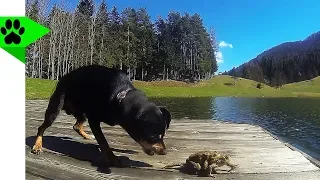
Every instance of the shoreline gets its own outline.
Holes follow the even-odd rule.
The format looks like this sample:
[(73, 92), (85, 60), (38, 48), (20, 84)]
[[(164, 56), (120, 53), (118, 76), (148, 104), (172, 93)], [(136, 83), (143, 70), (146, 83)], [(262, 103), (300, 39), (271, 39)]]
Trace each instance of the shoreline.
[[(288, 96), (270, 97), (262, 97), (256, 96), (258, 97), (244, 96), (148, 96), (146, 97), (155, 99), (162, 98), (197, 98), (238, 98), (255, 99), (286, 99), (290, 98), (299, 99), (320, 99), (320, 95), (319, 97), (307, 96)], [(47, 98), (27, 98), (24, 100), (49, 100), (50, 97), (45, 97)]]
[[(233, 84), (233, 78), (229, 76), (218, 76), (209, 80), (204, 80), (194, 84), (192, 83), (189, 84), (184, 82), (168, 80), (170, 81), (154, 81), (150, 82), (138, 81), (134, 81), (133, 84), (136, 88), (142, 90), (149, 98), (192, 98), (190, 97), (196, 98), (205, 97), (209, 98), (214, 97), (226, 97), (249, 98), (287, 98), (291, 97), (298, 98), (320, 98), (320, 77), (316, 78), (317, 84), (301, 85), (301, 81), (295, 85), (290, 84), (286, 85), (279, 89), (274, 88), (264, 84), (261, 89), (256, 87), (258, 82), (246, 79), (242, 79)], [(26, 78), (26, 99), (30, 100), (49, 99), (55, 88), (57, 80), (52, 80), (32, 78)]]

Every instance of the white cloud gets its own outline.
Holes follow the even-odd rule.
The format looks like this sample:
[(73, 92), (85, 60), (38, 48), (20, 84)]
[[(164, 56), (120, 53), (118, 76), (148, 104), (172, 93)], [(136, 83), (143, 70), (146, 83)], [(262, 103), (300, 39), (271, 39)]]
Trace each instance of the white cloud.
[(233, 45), (224, 41), (220, 41), (219, 46), (219, 47), (223, 48), (226, 47), (233, 48)]
[(223, 56), (221, 52), (219, 51), (215, 53), (216, 59), (216, 60), (218, 64), (223, 63)]
[[(223, 55), (221, 51), (219, 51), (215, 53), (217, 63), (220, 64), (224, 62)], [(233, 45), (224, 41), (220, 41), (218, 45), (219, 45), (220, 48), (224, 48), (228, 47), (229, 48), (233, 48)]]

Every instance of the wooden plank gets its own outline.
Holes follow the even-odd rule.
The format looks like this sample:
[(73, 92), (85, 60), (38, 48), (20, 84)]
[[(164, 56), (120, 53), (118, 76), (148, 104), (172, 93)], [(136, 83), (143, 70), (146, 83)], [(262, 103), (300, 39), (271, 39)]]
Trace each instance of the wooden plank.
[[(111, 147), (115, 148), (115, 154), (130, 157), (128, 163), (136, 167), (139, 171), (134, 171), (136, 175), (145, 170), (151, 169), (158, 170), (167, 164), (183, 162), (191, 153), (202, 150), (216, 150), (231, 155), (231, 159), (233, 163), (238, 164), (238, 168), (232, 173), (237, 174), (268, 173), (291, 173), (319, 171), (319, 168), (312, 163), (300, 152), (289, 148), (280, 141), (276, 139), (260, 127), (246, 124), (236, 124), (210, 120), (173, 120), (165, 140), (169, 153), (165, 156), (149, 156), (144, 154), (139, 145), (132, 140), (120, 126), (111, 127), (103, 124), (103, 130)], [(53, 179), (68, 179), (80, 176), (84, 179), (88, 178), (103, 179), (91, 163), (97, 159), (99, 155), (98, 147), (95, 140), (84, 140), (72, 129), (75, 119), (71, 116), (62, 113), (53, 124), (45, 133), (43, 141), (44, 143), (45, 152), (39, 156), (31, 155), (30, 150), (34, 142), (34, 137), (38, 127), (43, 121), (44, 112), (47, 105), (47, 101), (26, 101), (26, 162), (28, 178), (34, 177), (38, 178), (47, 177), (53, 177)], [(107, 176), (110, 178), (130, 179), (130, 174), (125, 175), (121, 175)], [(59, 175), (47, 173), (41, 167), (52, 169), (56, 169)], [(223, 167), (218, 172), (226, 175), (228, 167)], [(92, 134), (87, 124), (84, 129), (90, 134)], [(127, 172), (132, 171), (127, 169)]]

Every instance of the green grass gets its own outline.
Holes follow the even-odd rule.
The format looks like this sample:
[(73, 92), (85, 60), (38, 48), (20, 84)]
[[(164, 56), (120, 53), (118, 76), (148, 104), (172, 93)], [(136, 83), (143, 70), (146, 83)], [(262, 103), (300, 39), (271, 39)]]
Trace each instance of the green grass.
[(41, 79), (27, 78), (26, 79), (26, 99), (48, 99), (51, 95), (53, 92), (56, 85), (57, 81)]
[[(202, 97), (223, 96), (246, 97), (292, 97), (296, 95), (292, 94), (289, 94), (283, 91), (275, 89), (264, 84), (261, 89), (256, 88), (258, 83), (254, 81), (241, 78), (237, 80), (235, 85), (232, 85), (234, 81), (232, 77), (228, 76), (217, 76), (210, 80), (202, 81), (197, 84), (190, 84), (172, 81), (166, 82), (168, 81), (150, 82), (152, 83), (144, 82), (136, 82), (134, 83), (136, 87), (144, 91), (148, 96), (153, 97)], [(225, 85), (229, 83), (231, 85)]]
[[(320, 76), (311, 80), (284, 85), (281, 89), (276, 89), (263, 84), (261, 89), (256, 88), (258, 83), (249, 79), (238, 78), (235, 85), (233, 85), (234, 80), (231, 76), (220, 75), (222, 76), (217, 76), (210, 80), (202, 81), (196, 84), (190, 84), (174, 81), (165, 81), (147, 82), (135, 81), (134, 83), (135, 87), (144, 91), (148, 97), (210, 97), (214, 96), (249, 97), (320, 97)], [(57, 81), (38, 79), (26, 78), (26, 99), (48, 99), (54, 90)]]
[(317, 77), (310, 80), (303, 81), (295, 83), (292, 83), (284, 85), (281, 89), (284, 91), (293, 93), (295, 96), (302, 97), (320, 97), (320, 76)]

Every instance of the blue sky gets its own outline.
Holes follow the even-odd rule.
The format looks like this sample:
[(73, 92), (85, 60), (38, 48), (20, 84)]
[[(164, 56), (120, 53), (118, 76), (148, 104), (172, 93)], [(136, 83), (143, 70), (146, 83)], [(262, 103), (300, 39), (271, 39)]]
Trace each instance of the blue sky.
[[(320, 30), (320, 0), (196, 0), (127, 0), (106, 0), (109, 9), (113, 6), (117, 7), (119, 11), (126, 7), (134, 7), (132, 8), (146, 7), (153, 21), (160, 15), (165, 18), (169, 11), (173, 10), (181, 13), (188, 12), (191, 14), (195, 13), (199, 13), (203, 20), (205, 26), (209, 31), (209, 27), (214, 27), (216, 31), (217, 39), (221, 46), (219, 56), (222, 55), (222, 59), (219, 62), (219, 71), (229, 70), (250, 60), (265, 50), (284, 42), (291, 41), (302, 40), (311, 34)], [(71, 8), (74, 8), (79, 0), (69, 0)], [(96, 4), (100, 4), (101, 0), (94, 0)]]

